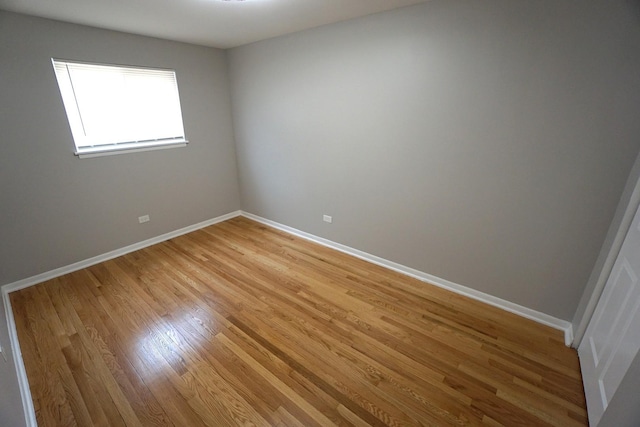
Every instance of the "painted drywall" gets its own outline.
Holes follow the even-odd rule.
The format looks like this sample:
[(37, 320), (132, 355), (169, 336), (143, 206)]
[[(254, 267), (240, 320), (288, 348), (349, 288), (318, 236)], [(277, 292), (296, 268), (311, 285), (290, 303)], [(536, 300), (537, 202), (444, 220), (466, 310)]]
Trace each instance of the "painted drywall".
[[(229, 51), (232, 102), (243, 210), (563, 319), (571, 321), (597, 257), (640, 144), (640, 29), (622, 1), (458, 1), (434, 0), (427, 3), (252, 44)], [(322, 222), (323, 213), (334, 216), (332, 225)]]
[[(240, 209), (225, 51), (68, 24), (0, 11), (0, 285), (11, 283)], [(188, 147), (79, 160), (73, 153), (74, 146), (51, 64), (51, 57), (94, 62), (173, 68), (177, 73), (185, 130), (189, 143)], [(22, 414), (13, 364), (0, 362), (0, 425), (23, 425)], [(8, 352), (9, 346), (4, 313), (0, 312), (0, 344)], [(139, 225), (137, 217), (150, 214), (151, 222)]]
[[(240, 209), (225, 51), (96, 29), (0, 11), (0, 128), (3, 134), (0, 149), (0, 223), (3, 229), (0, 244), (0, 285), (10, 283)], [(182, 107), (184, 126), (189, 143), (188, 147), (86, 159), (80, 159), (73, 155), (74, 147), (51, 62), (51, 57), (93, 62), (172, 68), (176, 70)], [(138, 216), (150, 214), (150, 223), (138, 224)]]

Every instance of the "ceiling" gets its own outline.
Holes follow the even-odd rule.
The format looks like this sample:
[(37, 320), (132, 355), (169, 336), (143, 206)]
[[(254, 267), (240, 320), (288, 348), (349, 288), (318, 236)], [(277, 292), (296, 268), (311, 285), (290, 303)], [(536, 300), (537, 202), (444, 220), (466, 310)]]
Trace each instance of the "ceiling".
[(85, 25), (221, 48), (230, 48), (302, 30), (423, 2), (428, 0), (196, 0), (0, 0), (0, 9)]

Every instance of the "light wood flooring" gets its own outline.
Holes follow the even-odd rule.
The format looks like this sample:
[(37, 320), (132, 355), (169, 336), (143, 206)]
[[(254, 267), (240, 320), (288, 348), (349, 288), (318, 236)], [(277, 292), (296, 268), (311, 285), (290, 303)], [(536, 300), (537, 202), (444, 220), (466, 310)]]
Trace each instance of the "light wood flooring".
[(430, 425), (581, 426), (588, 424), (577, 353), (565, 346), (560, 332), (341, 253), (239, 217), (11, 294), (11, 302), (39, 425), (180, 426), (325, 426), (329, 425), (378, 426)]

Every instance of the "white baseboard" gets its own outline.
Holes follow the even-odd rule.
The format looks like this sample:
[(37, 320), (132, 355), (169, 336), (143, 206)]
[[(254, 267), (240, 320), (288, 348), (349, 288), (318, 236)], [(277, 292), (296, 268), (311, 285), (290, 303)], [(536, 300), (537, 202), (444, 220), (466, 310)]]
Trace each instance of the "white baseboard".
[(520, 305), (432, 275), (420, 271), (382, 258), (296, 229), (241, 210), (241, 215), (253, 220), (325, 246), (390, 269), (428, 283), (474, 299), (564, 332), (565, 345), (570, 346), (573, 340), (572, 323)]
[(37, 427), (37, 423), (28, 380), (17, 335), (16, 327), (10, 300), (9, 293), (35, 285), (43, 282), (126, 254), (194, 231), (235, 217), (240, 215), (242, 211), (237, 211), (189, 226), (152, 238), (81, 261), (2, 286), (1, 289), (10, 339), (11, 348), (16, 370), (27, 427)]
[(8, 293), (23, 289), (48, 280), (76, 271), (80, 270), (105, 261), (113, 259), (126, 254), (194, 231), (241, 215), (241, 211), (236, 211), (221, 216), (186, 227), (152, 238), (118, 249), (84, 260), (62, 267), (5, 285), (1, 288), (3, 293)]
[(30, 392), (29, 384), (18, 340), (16, 327), (10, 300), (9, 293), (3, 290), (2, 295), (9, 334), (12, 353), (19, 386), (24, 415), (27, 427), (37, 427), (37, 423), (33, 403)]

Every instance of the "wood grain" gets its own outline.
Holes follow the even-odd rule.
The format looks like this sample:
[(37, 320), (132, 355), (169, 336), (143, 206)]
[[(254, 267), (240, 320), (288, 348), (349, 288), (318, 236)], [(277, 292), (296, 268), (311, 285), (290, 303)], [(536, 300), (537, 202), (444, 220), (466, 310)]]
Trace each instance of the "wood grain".
[(10, 295), (38, 423), (42, 426), (76, 425), (169, 426), (465, 426), (586, 426), (587, 418), (578, 360), (575, 351), (564, 346), (561, 332), (361, 260), (239, 217), (14, 293)]

